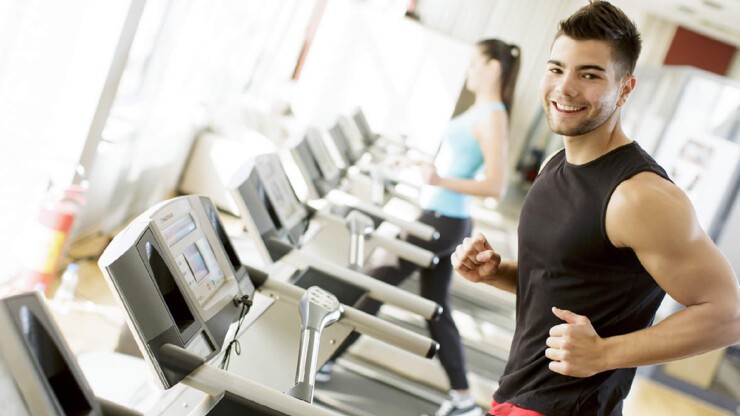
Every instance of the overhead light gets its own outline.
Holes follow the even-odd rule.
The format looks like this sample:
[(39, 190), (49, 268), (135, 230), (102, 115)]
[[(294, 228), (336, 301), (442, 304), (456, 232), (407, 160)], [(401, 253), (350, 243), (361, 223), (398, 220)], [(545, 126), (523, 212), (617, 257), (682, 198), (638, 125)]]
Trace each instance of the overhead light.
[(715, 1), (709, 0), (702, 0), (702, 2), (705, 6), (718, 10), (723, 10), (724, 6), (720, 3)]

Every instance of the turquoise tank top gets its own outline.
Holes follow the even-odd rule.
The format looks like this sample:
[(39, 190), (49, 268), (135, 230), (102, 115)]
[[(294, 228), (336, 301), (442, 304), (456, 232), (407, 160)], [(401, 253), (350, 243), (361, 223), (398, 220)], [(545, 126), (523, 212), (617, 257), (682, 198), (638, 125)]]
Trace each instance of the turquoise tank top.
[[(473, 179), (483, 167), (484, 159), (478, 142), (473, 135), (472, 128), (475, 122), (481, 117), (492, 111), (505, 111), (505, 105), (499, 101), (479, 107), (474, 107), (452, 119), (445, 130), (439, 150), (435, 158), (434, 164), (440, 177), (467, 179)], [(426, 185), (422, 188), (420, 199), (420, 206), (424, 209), (434, 211), (445, 216), (457, 218), (466, 218), (470, 216), (470, 204), (473, 196), (463, 194), (435, 186)]]

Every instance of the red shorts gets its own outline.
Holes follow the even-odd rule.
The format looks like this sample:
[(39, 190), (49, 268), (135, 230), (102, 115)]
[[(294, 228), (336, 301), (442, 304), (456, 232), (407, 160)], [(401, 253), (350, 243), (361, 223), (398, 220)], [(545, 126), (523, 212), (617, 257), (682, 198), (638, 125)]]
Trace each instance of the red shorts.
[(488, 415), (495, 416), (545, 416), (540, 413), (522, 408), (509, 403), (500, 404), (495, 401), (492, 401), (492, 408), (488, 411)]

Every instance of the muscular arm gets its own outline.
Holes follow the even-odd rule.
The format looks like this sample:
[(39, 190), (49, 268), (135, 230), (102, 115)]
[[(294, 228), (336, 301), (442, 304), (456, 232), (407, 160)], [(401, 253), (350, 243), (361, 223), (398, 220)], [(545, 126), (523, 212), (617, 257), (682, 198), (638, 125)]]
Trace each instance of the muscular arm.
[(611, 198), (606, 215), (607, 234), (615, 246), (632, 248), (645, 268), (662, 288), (685, 308), (652, 327), (633, 333), (604, 339), (604, 345), (607, 369), (649, 365), (691, 356), (740, 342), (740, 285), (730, 265), (719, 250), (699, 226), (694, 210), (685, 194), (674, 185), (652, 173), (641, 173), (620, 185)]
[(473, 125), (473, 135), (479, 141), (484, 160), (484, 174), (481, 179), (439, 178), (439, 183), (433, 184), (459, 193), (477, 196), (489, 196), (497, 198), (502, 198), (506, 190), (507, 180), (507, 141), (508, 123), (507, 114), (503, 111), (494, 111), (479, 120)]
[(653, 326), (636, 332), (605, 338), (599, 337), (587, 317), (553, 307), (552, 313), (565, 322), (551, 328), (545, 355), (552, 360), (549, 365), (551, 370), (568, 376), (585, 377), (607, 370), (656, 364), (700, 354), (715, 349), (740, 342), (740, 286), (730, 265), (699, 225), (692, 207), (685, 194), (674, 185), (652, 173), (641, 173), (619, 185), (610, 199), (606, 215), (606, 232), (614, 246), (633, 249), (642, 264), (660, 286), (673, 298), (686, 307)]

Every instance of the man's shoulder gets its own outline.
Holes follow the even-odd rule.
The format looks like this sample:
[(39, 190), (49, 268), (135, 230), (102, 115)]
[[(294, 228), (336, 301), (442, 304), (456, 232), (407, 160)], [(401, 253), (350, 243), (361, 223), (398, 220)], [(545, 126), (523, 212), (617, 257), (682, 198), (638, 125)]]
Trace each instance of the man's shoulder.
[(676, 222), (688, 221), (692, 215), (693, 211), (692, 205), (683, 191), (670, 181), (655, 172), (649, 171), (644, 171), (636, 174), (618, 185), (610, 198), (607, 208), (606, 220), (607, 232), (615, 245), (620, 246), (619, 242), (625, 243), (626, 236), (642, 235), (646, 230), (659, 230), (676, 226)]
[(623, 198), (625, 203), (636, 204), (644, 203), (654, 199), (660, 200), (667, 196), (682, 192), (678, 187), (665, 177), (657, 172), (650, 170), (644, 170), (638, 172), (622, 181), (615, 189), (613, 198), (618, 197)]

